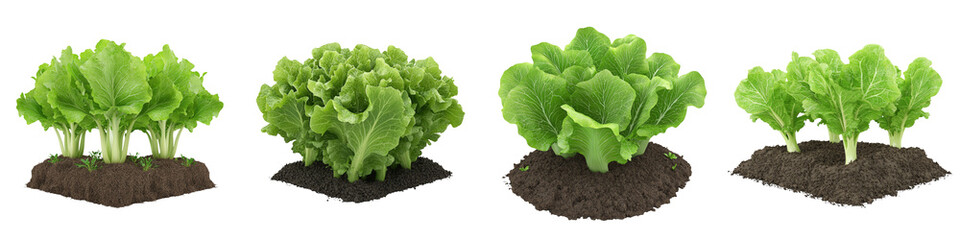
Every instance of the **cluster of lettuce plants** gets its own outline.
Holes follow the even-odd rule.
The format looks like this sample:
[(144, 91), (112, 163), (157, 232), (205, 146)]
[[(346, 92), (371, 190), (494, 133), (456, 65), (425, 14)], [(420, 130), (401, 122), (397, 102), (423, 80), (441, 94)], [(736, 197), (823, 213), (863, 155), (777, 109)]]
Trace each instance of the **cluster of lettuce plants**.
[(159, 53), (149, 55), (142, 59), (124, 50), (124, 45), (102, 39), (94, 49), (75, 54), (69, 46), (63, 50), (59, 58), (54, 57), (51, 62), (41, 65), (35, 77), (35, 88), (17, 98), (17, 109), (29, 124), (39, 121), (45, 129), (53, 128), (57, 134), (63, 157), (80, 158), (84, 149), (86, 132), (96, 129), (100, 132), (103, 163), (123, 163), (126, 158), (131, 133), (138, 130), (147, 134), (154, 158), (163, 159), (174, 158), (179, 138), (183, 128), (191, 131), (201, 122), (208, 125), (224, 106), (218, 96), (208, 92), (202, 87), (203, 75), (192, 70), (194, 66), (189, 61), (178, 59), (167, 45)]
[(758, 66), (752, 69), (736, 90), (735, 97), (738, 105), (749, 113), (754, 121), (761, 119), (783, 135), (789, 152), (799, 152), (795, 133), (803, 127), (805, 120), (816, 121), (828, 127), (831, 142), (839, 142), (842, 135), (845, 152), (845, 163), (849, 164), (857, 159), (856, 148), (859, 134), (867, 130), (871, 121), (875, 121), (889, 133), (891, 146), (900, 148), (904, 129), (914, 125), (917, 118), (930, 116), (921, 109), (929, 106), (931, 98), (938, 93), (942, 80), (938, 73), (930, 67), (932, 62), (925, 58), (916, 58), (903, 73), (887, 59), (882, 48), (877, 45), (868, 45), (850, 56), (846, 64), (835, 50), (826, 49), (815, 51), (812, 57), (802, 57), (795, 53), (785, 72), (778, 70), (767, 72)]
[(578, 153), (584, 156), (591, 171), (598, 172), (607, 172), (609, 162), (625, 163), (635, 156), (643, 154), (651, 137), (664, 132), (671, 127), (676, 127), (684, 120), (688, 106), (702, 107), (706, 93), (703, 77), (696, 71), (679, 76), (680, 66), (669, 55), (661, 53), (646, 54), (646, 45), (643, 39), (630, 35), (613, 41), (593, 28), (580, 28), (573, 40), (564, 49), (546, 42), (531, 46), (533, 63), (522, 63), (512, 66), (503, 73), (499, 92), (503, 107), (503, 116), (506, 121), (517, 125), (519, 134), (523, 136), (531, 147), (543, 151), (551, 150), (559, 156), (570, 157)]
[(440, 136), (450, 126), (456, 127), (461, 124), (464, 113), (454, 96), (459, 92), (451, 77), (442, 76), (438, 64), (431, 58), (420, 60), (409, 59), (403, 51), (392, 46), (382, 52), (364, 45), (356, 45), (354, 49), (341, 48), (338, 43), (331, 43), (312, 50), (312, 58), (302, 62), (285, 58), (279, 61), (274, 72), (274, 85), (262, 85), (257, 102), (267, 124), (262, 130), (268, 134), (282, 137), (293, 144), (293, 151), (302, 155), (304, 164), (309, 166), (319, 159), (332, 169), (335, 177), (345, 175), (352, 182), (376, 172), (376, 180), (384, 181), (388, 167), (397, 166), (408, 168), (421, 154), (421, 150)]

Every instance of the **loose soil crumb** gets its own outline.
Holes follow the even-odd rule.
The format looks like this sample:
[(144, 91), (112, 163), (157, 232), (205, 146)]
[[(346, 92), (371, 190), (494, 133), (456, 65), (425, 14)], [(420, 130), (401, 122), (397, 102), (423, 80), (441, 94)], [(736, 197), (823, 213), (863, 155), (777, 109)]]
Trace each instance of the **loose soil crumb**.
[(915, 147), (898, 149), (885, 144), (858, 142), (857, 147), (858, 159), (848, 165), (844, 165), (845, 155), (842, 143), (832, 143), (825, 141), (809, 141), (798, 144), (802, 152), (796, 153), (787, 153), (785, 146), (766, 147), (755, 152), (749, 160), (743, 161), (731, 174), (759, 181), (765, 184), (778, 186), (835, 204), (862, 206), (885, 196), (896, 196), (898, 191), (910, 189), (920, 184), (930, 182), (943, 177), (950, 173), (928, 157), (923, 150)]
[[(74, 165), (81, 162), (79, 158), (68, 158), (60, 156), (61, 161), (54, 164), (45, 160), (33, 168), (31, 180), (27, 183), (27, 187), (112, 207), (123, 207), (138, 203), (152, 201), (164, 198), (186, 194), (215, 187), (214, 183), (210, 180), (207, 167), (202, 163), (198, 161), (189, 167), (182, 166), (179, 159), (153, 159), (154, 168), (145, 171), (129, 157), (124, 163), (114, 164), (99, 163), (101, 168), (92, 172)], [(90, 158), (86, 156), (81, 158)]]
[(286, 165), (272, 177), (272, 180), (284, 182), (319, 193), (324, 194), (332, 198), (338, 198), (346, 202), (364, 202), (382, 198), (391, 193), (405, 190), (446, 178), (451, 176), (451, 173), (435, 162), (425, 157), (420, 157), (411, 164), (411, 169), (397, 168), (388, 169), (385, 181), (377, 181), (373, 179), (362, 179), (352, 183), (348, 182), (345, 175), (335, 179), (331, 169), (323, 164), (314, 164), (308, 167), (301, 161), (293, 162)]
[[(590, 171), (583, 156), (579, 155), (566, 159), (551, 152), (535, 151), (524, 157), (506, 176), (509, 180), (513, 192), (534, 206), (538, 210), (546, 210), (553, 214), (573, 219), (585, 218), (605, 220), (626, 218), (643, 214), (669, 202), (686, 183), (691, 175), (691, 166), (678, 154), (677, 159), (672, 160), (664, 156), (669, 150), (655, 143), (650, 143), (644, 154), (636, 157), (624, 165), (613, 163), (609, 164), (609, 173), (596, 173)], [(525, 171), (519, 170), (529, 166)]]

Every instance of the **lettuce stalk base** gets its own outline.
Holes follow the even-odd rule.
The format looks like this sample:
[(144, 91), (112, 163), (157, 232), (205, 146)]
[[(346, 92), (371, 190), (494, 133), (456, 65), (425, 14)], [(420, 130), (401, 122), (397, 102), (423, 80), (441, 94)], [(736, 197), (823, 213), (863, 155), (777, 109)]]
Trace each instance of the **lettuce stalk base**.
[(98, 122), (98, 128), (100, 132), (103, 162), (110, 164), (122, 163), (126, 160), (129, 144), (130, 135), (133, 131), (133, 124), (126, 128), (122, 127), (119, 118), (114, 118), (109, 121), (107, 126), (104, 126)]
[(148, 137), (153, 155), (155, 158), (166, 159), (173, 159), (176, 155), (179, 139), (182, 133), (183, 128), (174, 126), (165, 120), (160, 120), (157, 128), (149, 128), (145, 131)]
[(783, 137), (786, 143), (787, 151), (790, 152), (800, 152), (800, 151), (796, 138), (796, 133), (794, 132), (780, 132)]
[(890, 145), (897, 148), (902, 148), (902, 143), (903, 131), (888, 131), (890, 141)]
[(839, 133), (835, 133), (831, 131), (829, 133), (829, 141), (833, 143), (837, 143), (841, 142), (840, 134)]
[(69, 127), (63, 126), (54, 128), (57, 136), (62, 155), (71, 158), (78, 158), (82, 156), (85, 146), (85, 137), (86, 131), (78, 129), (77, 124), (70, 123)]
[(851, 135), (843, 134), (843, 142), (845, 153), (845, 164), (848, 165), (857, 159), (857, 143), (858, 135)]
[(638, 156), (644, 154), (649, 144), (650, 140), (649, 138), (644, 138), (646, 139), (642, 139), (637, 142), (638, 147), (637, 151), (634, 155), (634, 156)]

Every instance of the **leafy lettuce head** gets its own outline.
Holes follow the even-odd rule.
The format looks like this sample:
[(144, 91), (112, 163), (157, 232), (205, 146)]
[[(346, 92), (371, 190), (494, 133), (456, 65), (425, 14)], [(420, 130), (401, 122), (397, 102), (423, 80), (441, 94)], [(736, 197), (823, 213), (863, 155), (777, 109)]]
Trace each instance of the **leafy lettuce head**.
[(269, 124), (262, 129), (268, 134), (281, 136), (288, 142), (293, 142), (293, 150), (304, 157), (303, 162), (308, 166), (318, 159), (333, 169), (335, 177), (346, 174), (351, 182), (375, 172), (378, 180), (384, 180), (387, 168), (396, 165), (409, 169), (426, 145), (436, 140), (448, 126), (460, 126), (464, 113), (454, 96), (459, 92), (451, 77), (442, 76), (438, 64), (431, 58), (420, 60), (409, 59), (403, 51), (392, 46), (382, 52), (364, 45), (358, 45), (352, 49), (342, 48), (335, 42), (312, 50), (312, 58), (302, 62), (285, 58), (278, 62), (274, 75), (275, 85), (262, 85), (257, 101), (264, 118)]
[(643, 154), (651, 137), (664, 132), (671, 127), (677, 127), (684, 119), (688, 106), (702, 107), (706, 93), (703, 78), (696, 71), (679, 76), (680, 66), (668, 54), (654, 53), (647, 57), (644, 39), (631, 35), (612, 41), (604, 35), (591, 27), (579, 29), (573, 40), (564, 49), (548, 43), (541, 43), (531, 47), (533, 62), (516, 64), (505, 71), (501, 79), (499, 94), (502, 101), (504, 120), (517, 125), (519, 134), (523, 136), (531, 147), (543, 151), (552, 150), (563, 157), (581, 153), (586, 159), (591, 171), (607, 172), (609, 162), (625, 163), (634, 156)]

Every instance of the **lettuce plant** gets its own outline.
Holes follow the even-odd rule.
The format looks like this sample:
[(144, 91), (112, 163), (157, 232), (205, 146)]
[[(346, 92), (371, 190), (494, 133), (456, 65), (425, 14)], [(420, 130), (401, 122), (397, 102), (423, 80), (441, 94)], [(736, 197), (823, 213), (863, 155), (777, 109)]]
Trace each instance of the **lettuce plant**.
[(148, 82), (153, 92), (153, 98), (143, 106), (146, 117), (139, 118), (135, 128), (147, 134), (150, 143), (153, 156), (159, 159), (175, 159), (179, 139), (184, 128), (191, 132), (198, 126), (198, 122), (209, 125), (214, 117), (218, 116), (223, 107), (223, 103), (219, 101), (219, 96), (208, 92), (202, 85), (204, 75), (192, 70), (194, 65), (185, 59), (178, 59), (166, 44), (160, 53), (146, 56), (144, 60), (148, 75)]
[(942, 82), (940, 75), (930, 67), (932, 63), (930, 60), (921, 57), (914, 60), (909, 66), (903, 78), (899, 77), (899, 70), (897, 76), (897, 84), (900, 91), (900, 98), (895, 102), (896, 112), (885, 112), (876, 120), (881, 128), (888, 131), (891, 146), (899, 148), (901, 147), (903, 133), (905, 129), (914, 125), (915, 121), (921, 117), (928, 118), (930, 114), (921, 110), (930, 105), (931, 98), (938, 93)]
[[(49, 63), (42, 64), (34, 78), (35, 88), (19, 97), (16, 107), (20, 115), (30, 124), (39, 121), (45, 130), (53, 128), (57, 135), (62, 155), (71, 158), (78, 158), (82, 156), (85, 146), (85, 134), (96, 126), (92, 117), (86, 114), (69, 110), (72, 108), (84, 108), (85, 101), (74, 101), (90, 92), (90, 87), (79, 70), (81, 62), (80, 57), (72, 52), (72, 48), (68, 47), (61, 53), (60, 59), (55, 58)], [(67, 95), (63, 93), (55, 93), (54, 90), (67, 90), (75, 95)], [(84, 59), (88, 59), (92, 52), (85, 52)], [(61, 107), (61, 103), (67, 105)]]
[(800, 101), (795, 100), (788, 92), (787, 74), (777, 69), (767, 73), (760, 67), (755, 67), (749, 71), (748, 78), (741, 81), (735, 92), (735, 98), (738, 105), (749, 113), (753, 121), (759, 119), (765, 122), (772, 128), (780, 132), (786, 143), (788, 152), (800, 152), (795, 133), (805, 125), (804, 121), (810, 117), (803, 115), (803, 107)]
[[(177, 66), (163, 65), (153, 57), (148, 57), (150, 67), (139, 58), (124, 50), (124, 45), (102, 39), (93, 50), (87, 50), (76, 56), (69, 47), (63, 51), (60, 58), (42, 66), (37, 78), (37, 88), (18, 99), (18, 109), (28, 122), (37, 118), (44, 126), (52, 126), (65, 133), (67, 141), (60, 141), (65, 156), (79, 156), (83, 147), (83, 133), (92, 128), (98, 129), (101, 137), (102, 159), (105, 163), (122, 163), (126, 159), (130, 136), (134, 129), (151, 127), (151, 121), (161, 121), (169, 118), (180, 109), (189, 117), (200, 119), (216, 114), (223, 105), (213, 96), (207, 102), (186, 106), (184, 95), (177, 89), (188, 88), (194, 92), (201, 92), (200, 80), (182, 80), (172, 74), (165, 74)], [(167, 46), (160, 55), (174, 56)], [(162, 153), (155, 148), (153, 153), (159, 157)], [(177, 119), (176, 123), (183, 124), (188, 121)], [(176, 84), (191, 82), (187, 87)], [(153, 139), (154, 133), (148, 132)], [(177, 140), (173, 140), (174, 148)]]
[[(842, 136), (846, 158), (845, 163), (849, 164), (857, 159), (857, 140), (861, 132), (866, 131), (872, 120), (883, 121), (880, 116), (887, 116), (891, 119), (898, 114), (919, 117), (919, 107), (924, 105), (918, 102), (915, 109), (906, 108), (898, 110), (897, 101), (901, 96), (897, 83), (900, 73), (885, 55), (882, 47), (875, 45), (868, 45), (850, 56), (848, 63), (844, 63), (836, 51), (825, 49), (814, 52), (815, 58), (802, 57), (793, 52), (793, 59), (787, 66), (786, 77), (779, 69), (768, 74), (758, 67), (751, 70), (748, 78), (741, 83), (736, 92), (737, 103), (751, 114), (753, 119), (761, 119), (783, 134), (787, 142), (787, 149), (792, 152), (799, 151), (796, 145), (796, 137), (790, 135), (803, 127), (803, 119), (817, 119), (830, 130), (831, 140), (837, 135)], [(927, 71), (922, 60), (918, 59), (909, 79), (914, 80), (920, 77), (916, 73), (922, 71)], [(918, 99), (929, 99), (930, 93), (915, 93)], [(921, 81), (930, 80), (926, 76), (916, 84), (925, 85)], [(913, 106), (909, 99), (904, 106)], [(803, 106), (802, 115), (800, 111), (797, 106)], [(907, 114), (899, 110), (915, 112)]]
[(706, 93), (703, 78), (696, 71), (679, 76), (680, 66), (668, 54), (654, 53), (648, 57), (644, 40), (632, 34), (611, 42), (608, 37), (592, 28), (580, 28), (570, 44), (563, 48), (547, 43), (541, 43), (531, 47), (533, 63), (522, 63), (512, 66), (503, 73), (499, 92), (503, 107), (503, 116), (506, 121), (517, 125), (519, 134), (523, 136), (531, 147), (543, 151), (553, 150), (558, 155), (568, 157), (578, 154), (584, 155), (591, 172), (607, 172), (609, 162), (625, 163), (635, 156), (643, 154), (651, 137), (664, 132), (671, 127), (677, 127), (684, 119), (688, 106), (702, 107)]
[(283, 137), (286, 142), (292, 142), (294, 152), (301, 154), (305, 165), (309, 166), (319, 159), (333, 170), (334, 178), (346, 174), (350, 183), (376, 172), (376, 180), (383, 181), (388, 168), (394, 166), (409, 168), (429, 143), (437, 140), (449, 125), (455, 127), (461, 124), (464, 113), (454, 97), (458, 91), (451, 78), (442, 75), (438, 65), (432, 58), (410, 61), (404, 52), (392, 46), (382, 52), (364, 45), (358, 45), (352, 49), (342, 48), (335, 42), (312, 50), (312, 58), (302, 62), (282, 58), (274, 71), (274, 85), (262, 85), (257, 102), (267, 124), (262, 130), (268, 134)]

